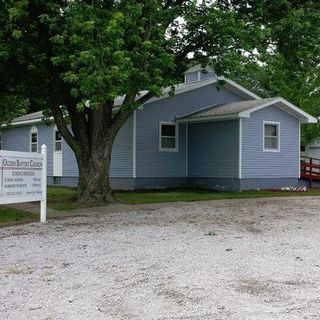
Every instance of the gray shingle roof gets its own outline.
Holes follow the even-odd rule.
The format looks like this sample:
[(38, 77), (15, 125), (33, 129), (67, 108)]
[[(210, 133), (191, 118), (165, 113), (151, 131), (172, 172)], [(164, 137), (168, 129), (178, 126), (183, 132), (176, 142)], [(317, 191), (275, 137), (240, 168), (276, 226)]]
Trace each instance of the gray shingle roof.
[(178, 118), (179, 119), (184, 119), (201, 118), (217, 116), (237, 114), (244, 111), (257, 107), (276, 99), (278, 98), (268, 98), (264, 99), (254, 100), (249, 100), (236, 102), (225, 104), (215, 105), (202, 110), (191, 113)]
[(43, 118), (43, 111), (40, 111), (36, 112), (28, 114), (18, 117), (14, 118), (12, 122), (14, 123), (26, 121), (33, 120), (37, 120)]

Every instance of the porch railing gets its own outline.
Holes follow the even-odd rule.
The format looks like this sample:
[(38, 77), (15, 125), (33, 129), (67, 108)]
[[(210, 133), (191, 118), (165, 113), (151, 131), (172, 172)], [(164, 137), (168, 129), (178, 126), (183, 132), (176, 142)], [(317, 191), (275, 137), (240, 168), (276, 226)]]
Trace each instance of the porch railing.
[(301, 162), (300, 166), (301, 172), (301, 178), (304, 178), (309, 180), (309, 187), (312, 187), (312, 182), (315, 181), (320, 181), (320, 159), (316, 158), (313, 158), (305, 156), (301, 156)]

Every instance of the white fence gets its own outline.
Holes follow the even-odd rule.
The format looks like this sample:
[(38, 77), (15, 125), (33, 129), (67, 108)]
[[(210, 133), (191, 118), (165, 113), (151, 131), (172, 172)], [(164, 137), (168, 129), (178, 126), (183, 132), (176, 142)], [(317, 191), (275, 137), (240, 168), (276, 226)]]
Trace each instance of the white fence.
[(46, 222), (47, 198), (47, 148), (44, 144), (41, 149), (41, 153), (21, 152), (0, 150), (0, 204), (9, 204), (16, 203), (40, 201), (41, 205), (40, 222)]

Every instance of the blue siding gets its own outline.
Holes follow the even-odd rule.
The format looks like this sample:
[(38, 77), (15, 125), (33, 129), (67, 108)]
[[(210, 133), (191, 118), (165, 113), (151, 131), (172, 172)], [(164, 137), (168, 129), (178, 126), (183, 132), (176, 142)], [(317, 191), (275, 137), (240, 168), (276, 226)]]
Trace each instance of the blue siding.
[(110, 176), (113, 177), (133, 177), (133, 117), (131, 116), (124, 125), (119, 131), (116, 137), (113, 148), (112, 153), (111, 165)]
[[(133, 167), (132, 169), (133, 147), (132, 138), (133, 122), (131, 117), (119, 131), (116, 137), (112, 154), (111, 167), (110, 173), (111, 177), (132, 177)], [(3, 148), (8, 150), (29, 152), (30, 142), (30, 132), (32, 125), (26, 125), (28, 126), (14, 127), (3, 130)], [(53, 176), (53, 162), (54, 124), (48, 126), (42, 123), (38, 124), (35, 124), (38, 130), (38, 149), (40, 153), (42, 143), (46, 144), (48, 152), (48, 176)], [(63, 140), (63, 177), (78, 177), (78, 168), (75, 156), (73, 152), (67, 143)]]
[(185, 150), (185, 125), (179, 125), (179, 152), (159, 152), (159, 121), (175, 122), (176, 116), (181, 116), (215, 104), (237, 101), (241, 101), (244, 99), (223, 87), (218, 89), (214, 83), (170, 98), (163, 99), (146, 104), (142, 110), (137, 110), (137, 148), (136, 150), (137, 156), (136, 160), (137, 164), (137, 177), (184, 177), (186, 172), (185, 162), (186, 157)]
[[(37, 127), (38, 131), (38, 149), (40, 153), (41, 149), (41, 145), (46, 144), (47, 146), (47, 162), (48, 168), (47, 166), (48, 172), (48, 176), (52, 176), (53, 174), (53, 127), (52, 125), (48, 126), (44, 124), (42, 124), (36, 125), (38, 124), (34, 125)], [(31, 127), (30, 125), (29, 130)]]
[[(133, 122), (131, 116), (124, 125), (119, 131), (116, 137), (113, 148), (112, 153), (111, 165), (110, 174), (111, 177), (132, 177), (133, 170), (132, 166), (133, 150), (133, 144), (132, 140), (133, 134)], [(68, 144), (64, 140), (63, 145), (63, 176), (68, 177), (78, 177), (78, 168), (76, 159), (74, 154)]]
[[(16, 151), (29, 152), (30, 150), (30, 132), (32, 125), (29, 126), (15, 127), (8, 128), (3, 130), (3, 149), (8, 150)], [(37, 124), (33, 125), (38, 128), (38, 151), (41, 152), (41, 145), (46, 144), (48, 149), (48, 175), (52, 175), (52, 144), (53, 146), (52, 126), (47, 126), (42, 123)]]
[[(63, 165), (63, 176), (66, 177), (78, 177), (79, 173), (78, 172), (78, 167), (77, 163), (76, 158), (72, 150), (69, 146), (65, 140), (63, 140), (62, 146), (63, 153), (62, 157)], [(70, 130), (70, 125), (69, 128)]]
[[(242, 178), (295, 178), (299, 177), (299, 120), (293, 116), (275, 106), (272, 106), (252, 113), (250, 119), (242, 119)], [(280, 152), (263, 152), (263, 121), (269, 121), (280, 122)]]
[(199, 72), (197, 71), (193, 72), (190, 72), (185, 75), (185, 82), (187, 83), (197, 81), (199, 80), (198, 77)]
[(4, 150), (8, 150), (25, 152), (29, 152), (30, 140), (30, 128), (32, 128), (27, 126), (25, 127), (12, 127), (7, 129), (3, 129), (2, 132), (2, 149)]
[(208, 72), (204, 73), (206, 72), (201, 72), (200, 74), (200, 78), (201, 80), (205, 80), (214, 78), (215, 75), (214, 72)]
[(229, 121), (224, 121), (205, 123), (189, 124), (188, 135), (189, 147), (188, 151), (189, 155), (188, 159), (189, 177), (203, 177), (226, 178), (238, 178), (239, 142), (239, 120), (231, 120)]
[[(113, 148), (112, 153), (111, 165), (110, 174), (111, 177), (132, 177), (133, 167), (132, 169), (133, 147), (132, 139), (133, 133), (133, 122), (131, 116), (124, 125), (119, 131), (116, 137)], [(76, 158), (73, 152), (67, 143), (63, 140), (63, 177), (78, 177), (78, 168)]]

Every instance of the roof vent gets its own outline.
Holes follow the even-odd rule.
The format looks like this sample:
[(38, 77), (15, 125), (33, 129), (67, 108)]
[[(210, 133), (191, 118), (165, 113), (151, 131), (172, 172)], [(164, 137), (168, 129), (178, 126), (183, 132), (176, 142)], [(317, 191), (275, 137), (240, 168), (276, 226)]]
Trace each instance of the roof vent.
[(190, 83), (198, 81), (206, 80), (211, 79), (216, 77), (216, 75), (213, 69), (209, 67), (204, 68), (199, 64), (197, 65), (192, 67), (188, 70), (185, 73), (185, 83)]

